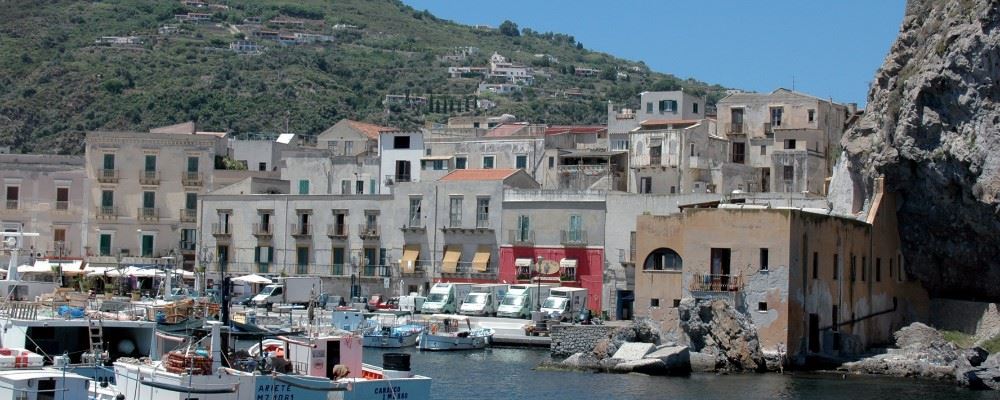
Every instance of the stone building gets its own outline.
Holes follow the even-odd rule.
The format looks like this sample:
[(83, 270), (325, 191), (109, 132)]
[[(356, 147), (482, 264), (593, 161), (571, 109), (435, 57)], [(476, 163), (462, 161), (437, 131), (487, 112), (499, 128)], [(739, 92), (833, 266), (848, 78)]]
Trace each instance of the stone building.
[(925, 319), (928, 314), (928, 298), (920, 285), (909, 278), (900, 250), (893, 195), (879, 192), (871, 213), (857, 219), (833, 214), (824, 209), (797, 208), (731, 204), (710, 208), (687, 208), (678, 214), (667, 216), (642, 215), (637, 220), (635, 298), (636, 315), (650, 317), (660, 322), (666, 331), (677, 330), (677, 307), (682, 298), (727, 298), (754, 322), (763, 350), (771, 352), (787, 351), (793, 362), (804, 362), (806, 356), (858, 354), (873, 346), (892, 342), (892, 332), (914, 321)]
[(331, 127), (319, 134), (316, 140), (316, 147), (322, 149), (327, 149), (335, 156), (355, 156), (365, 153), (376, 154), (378, 147), (379, 133), (383, 131), (393, 131), (397, 129), (347, 119), (343, 119)]

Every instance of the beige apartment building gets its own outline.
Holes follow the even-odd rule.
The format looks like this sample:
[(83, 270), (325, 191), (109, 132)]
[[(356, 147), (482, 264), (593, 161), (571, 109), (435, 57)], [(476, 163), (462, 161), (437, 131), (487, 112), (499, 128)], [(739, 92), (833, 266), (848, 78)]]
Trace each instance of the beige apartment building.
[(84, 253), (84, 244), (81, 239), (88, 212), (89, 198), (85, 194), (88, 184), (84, 163), (84, 157), (34, 154), (2, 154), (0, 158), (0, 179), (3, 183), (4, 203), (0, 210), (0, 225), (5, 232), (28, 232), (39, 233), (38, 237), (29, 239), (22, 245), (27, 251), (21, 262), (26, 262), (32, 258), (69, 257), (81, 257)]
[(792, 363), (802, 363), (808, 356), (858, 354), (874, 346), (891, 343), (893, 332), (912, 322), (927, 319), (929, 303), (927, 295), (918, 282), (909, 279), (900, 249), (895, 217), (895, 203), (892, 195), (879, 192), (871, 212), (859, 219), (831, 214), (825, 210), (729, 204), (713, 208), (687, 208), (678, 214), (667, 216), (641, 215), (637, 221), (637, 264), (635, 282), (635, 313), (659, 321), (665, 331), (678, 331), (677, 308), (683, 298), (727, 298), (754, 323), (764, 352), (786, 351)]
[(89, 257), (104, 257), (93, 261), (107, 262), (108, 257), (137, 257), (148, 259), (173, 256), (176, 261), (183, 259), (185, 266), (193, 266), (197, 249), (197, 225), (199, 196), (213, 189), (213, 173), (216, 154), (225, 154), (225, 133), (196, 131), (192, 122), (143, 132), (91, 132), (87, 134), (85, 160), (86, 175), (90, 185), (87, 201), (92, 205), (86, 224), (86, 232), (83, 236), (85, 255)]

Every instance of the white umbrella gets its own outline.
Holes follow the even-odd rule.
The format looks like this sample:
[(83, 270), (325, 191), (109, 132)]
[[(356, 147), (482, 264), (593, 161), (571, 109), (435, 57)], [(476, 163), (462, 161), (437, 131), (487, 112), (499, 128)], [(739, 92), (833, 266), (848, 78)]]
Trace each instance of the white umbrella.
[(243, 282), (254, 284), (270, 284), (274, 282), (272, 280), (255, 274), (251, 274), (249, 275), (242, 276), (235, 278), (233, 278), (232, 281)]

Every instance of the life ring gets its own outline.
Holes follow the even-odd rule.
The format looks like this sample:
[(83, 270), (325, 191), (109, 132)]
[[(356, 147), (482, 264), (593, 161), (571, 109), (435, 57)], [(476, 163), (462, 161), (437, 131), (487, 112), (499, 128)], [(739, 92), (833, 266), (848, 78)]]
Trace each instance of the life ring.
[(431, 324), (430, 330), (432, 334), (436, 334), (438, 330), (438, 325), (436, 324), (432, 325)]

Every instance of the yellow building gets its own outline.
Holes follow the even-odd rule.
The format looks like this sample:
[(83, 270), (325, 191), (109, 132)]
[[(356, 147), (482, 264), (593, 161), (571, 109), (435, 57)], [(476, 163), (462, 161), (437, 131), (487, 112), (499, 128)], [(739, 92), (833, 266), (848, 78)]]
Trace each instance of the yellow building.
[(820, 209), (769, 208), (765, 206), (726, 204), (711, 208), (686, 208), (679, 214), (668, 216), (642, 215), (637, 220), (637, 260), (644, 260), (635, 277), (636, 314), (660, 321), (665, 331), (677, 330), (677, 308), (682, 298), (728, 298), (754, 321), (764, 352), (786, 350), (793, 361), (803, 361), (807, 355), (837, 355), (858, 353), (873, 345), (891, 342), (893, 332), (911, 322), (925, 319), (928, 312), (928, 298), (921, 286), (907, 277), (899, 245), (893, 196), (879, 192), (872, 204), (870, 212), (857, 218), (834, 215)]

